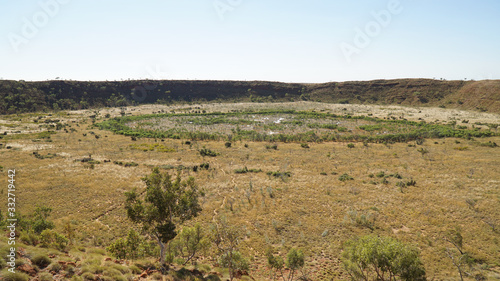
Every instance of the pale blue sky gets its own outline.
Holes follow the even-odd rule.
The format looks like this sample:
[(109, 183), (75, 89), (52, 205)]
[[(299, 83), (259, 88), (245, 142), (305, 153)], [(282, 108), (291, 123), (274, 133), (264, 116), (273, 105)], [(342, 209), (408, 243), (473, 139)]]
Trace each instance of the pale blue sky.
[[(455, 0), (362, 0), (358, 1), (310, 0), (149, 0), (145, 1), (117, 0), (46, 0), (30, 1), (0, 0), (0, 78), (5, 79), (42, 80), (57, 78), (79, 80), (111, 80), (147, 78), (152, 79), (259, 80), (290, 82), (320, 82), (403, 78), (500, 79), (500, 0), (471, 1)], [(373, 12), (388, 16), (377, 20)], [(358, 40), (365, 35), (370, 41)], [(53, 3), (44, 8), (44, 3)], [(346, 50), (353, 51), (350, 56)]]

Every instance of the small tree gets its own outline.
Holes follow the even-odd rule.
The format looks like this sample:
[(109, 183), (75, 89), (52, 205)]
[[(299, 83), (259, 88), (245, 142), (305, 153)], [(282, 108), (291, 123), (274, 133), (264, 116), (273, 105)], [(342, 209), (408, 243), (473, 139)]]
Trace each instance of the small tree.
[(346, 243), (342, 260), (345, 268), (353, 280), (425, 280), (425, 270), (419, 258), (419, 252), (415, 249), (407, 246), (393, 238), (381, 237), (370, 235), (356, 239), (352, 239)]
[(266, 256), (268, 260), (268, 264), (271, 269), (273, 278), (273, 280), (276, 280), (278, 270), (280, 272), (281, 276), (283, 276), (282, 269), (283, 271), (284, 265), (284, 261), (282, 257), (278, 255), (279, 256), (274, 256), (271, 249), (269, 248), (266, 252)]
[(287, 255), (286, 265), (290, 270), (289, 277), (288, 275), (288, 280), (293, 280), (293, 278), (295, 271), (304, 266), (305, 261), (303, 252), (294, 248), (292, 248)]
[(176, 239), (175, 247), (177, 247), (179, 253), (183, 258), (185, 260), (184, 265), (194, 258), (198, 252), (206, 250), (209, 246), (209, 242), (200, 224), (198, 223), (193, 227), (184, 227), (178, 236), (178, 239)]
[[(464, 280), (464, 275), (473, 275), (471, 273), (474, 269), (473, 264), (474, 266), (474, 260), (468, 253), (463, 250), (463, 238), (460, 231), (457, 227), (456, 229), (450, 230), (446, 232), (444, 240), (448, 242), (454, 246), (454, 248), (446, 248), (445, 251), (447, 256), (451, 259), (453, 264), (459, 272), (460, 280)], [(470, 272), (466, 272), (466, 268), (469, 268)]]
[(155, 168), (150, 175), (143, 178), (143, 180), (147, 185), (144, 198), (134, 190), (126, 193), (126, 199), (125, 206), (129, 219), (142, 226), (142, 230), (158, 243), (160, 250), (160, 260), (161, 264), (165, 264), (165, 255), (166, 245), (177, 235), (176, 230), (176, 225), (197, 216), (202, 209), (198, 201), (198, 197), (203, 195), (198, 189), (192, 177), (182, 182), (180, 175), (173, 181), (170, 175), (166, 173), (160, 173), (159, 169)]
[(219, 256), (219, 263), (224, 267), (229, 268), (230, 280), (233, 280), (235, 273), (239, 270), (248, 270), (248, 262), (246, 261), (238, 250), (239, 238), (239, 233), (238, 229), (230, 225), (225, 218), (219, 218), (211, 228), (212, 234), (212, 238), (217, 248)]
[(105, 249), (110, 252), (115, 258), (120, 259), (127, 259), (125, 258), (135, 259), (142, 255), (141, 251), (144, 245), (144, 241), (134, 229), (131, 229), (126, 238), (127, 239), (121, 238), (117, 240)]
[(44, 230), (48, 229), (52, 229), (55, 227), (53, 222), (47, 220), (52, 210), (51, 208), (43, 206), (37, 206), (32, 216), (33, 217), (31, 223), (33, 230), (36, 234), (41, 234)]

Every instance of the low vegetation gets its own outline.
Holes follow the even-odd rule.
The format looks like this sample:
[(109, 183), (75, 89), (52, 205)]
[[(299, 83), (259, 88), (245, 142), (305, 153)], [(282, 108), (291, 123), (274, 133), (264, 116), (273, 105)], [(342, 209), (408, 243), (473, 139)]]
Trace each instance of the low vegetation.
[[(388, 280), (458, 279), (495, 280), (499, 271), (498, 246), (499, 219), (496, 180), (500, 175), (496, 168), (499, 137), (494, 118), (477, 123), (473, 113), (439, 121), (441, 115), (431, 116), (424, 121), (417, 119), (430, 111), (408, 108), (404, 115), (392, 113), (391, 108), (357, 114), (347, 102), (335, 110), (324, 110), (318, 103), (292, 109), (283, 105), (247, 104), (220, 110), (222, 105), (193, 105), (162, 107), (107, 108), (94, 111), (41, 113), (3, 116), (5, 124), (0, 131), (0, 169), (4, 175), (13, 167), (18, 170), (18, 272), (14, 277), (6, 274), (6, 258), (0, 258), (1, 277), (17, 280), (231, 280)], [(5, 257), (9, 248), (6, 236), (0, 237), (0, 254)], [(0, 226), (5, 227), (7, 209), (0, 205)], [(109, 133), (123, 124), (123, 132)]]

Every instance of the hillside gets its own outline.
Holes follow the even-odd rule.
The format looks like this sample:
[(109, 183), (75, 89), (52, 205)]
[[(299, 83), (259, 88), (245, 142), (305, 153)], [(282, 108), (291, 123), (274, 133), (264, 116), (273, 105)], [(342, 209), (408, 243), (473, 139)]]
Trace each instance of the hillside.
[(500, 80), (468, 81), (448, 81), (425, 79), (399, 79), (397, 80), (384, 80), (324, 83), (320, 84), (308, 84), (253, 81), (187, 81), (165, 80), (159, 81), (143, 80), (90, 82), (82, 81), (54, 81), (32, 82), (4, 80), (0, 82), (0, 114), (4, 114), (65, 109), (83, 109), (106, 106), (122, 106), (149, 103), (159, 103), (166, 104), (192, 102), (250, 102), (259, 102), (294, 101), (304, 100), (334, 103), (369, 104), (398, 104), (408, 106), (430, 106), (485, 111), (495, 113), (500, 112)]

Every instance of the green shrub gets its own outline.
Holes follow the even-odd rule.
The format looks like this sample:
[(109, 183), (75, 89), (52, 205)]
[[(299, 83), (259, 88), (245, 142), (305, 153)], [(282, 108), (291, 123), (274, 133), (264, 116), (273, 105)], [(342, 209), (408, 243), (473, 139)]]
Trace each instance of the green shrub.
[(108, 266), (109, 267), (119, 271), (122, 274), (126, 274), (131, 272), (131, 269), (125, 266), (123, 266), (119, 264), (114, 263)]
[(36, 234), (40, 234), (45, 230), (49, 229), (53, 229), (55, 226), (53, 222), (47, 220), (52, 210), (51, 208), (43, 206), (37, 206), (33, 214), (33, 218), (30, 222), (31, 226), (33, 230)]
[(143, 271), (140, 268), (135, 265), (131, 265), (129, 268), (129, 270), (130, 270), (132, 274), (139, 274)]
[(341, 181), (344, 181), (353, 180), (355, 179), (346, 173), (345, 173), (343, 174), (339, 177), (340, 182)]
[(95, 278), (94, 274), (93, 274), (89, 272), (86, 272), (82, 274), (81, 277), (83, 277), (84, 280), (94, 280)]
[(347, 144), (347, 147), (352, 149), (353, 148), (356, 146), (352, 143), (348, 143), (350, 144)]
[(237, 169), (236, 168), (235, 173), (239, 174), (250, 173), (258, 173), (263, 171), (260, 169), (249, 169), (246, 167), (245, 167), (241, 169)]
[(43, 269), (44, 268), (51, 264), (51, 260), (48, 256), (41, 254), (37, 254), (39, 255), (36, 255), (31, 259), (32, 263), (38, 266), (38, 267)]
[(1, 275), (3, 276), (3, 281), (27, 281), (29, 280), (29, 276), (27, 274), (18, 272), (14, 273), (12, 273), (7, 271)]
[(226, 148), (230, 148), (232, 145), (232, 143), (230, 142), (225, 142), (225, 146)]
[(218, 155), (217, 153), (211, 150), (206, 148), (203, 148), (199, 150), (200, 155), (204, 157), (204, 156), (215, 157)]
[(426, 280), (425, 275), (425, 268), (420, 260), (418, 250), (404, 244), (395, 239), (387, 237), (379, 237), (371, 235), (359, 238), (350, 240), (345, 244), (342, 259), (344, 267), (353, 280), (378, 280), (378, 276), (382, 274), (386, 276), (393, 276), (394, 280)]
[(274, 171), (268, 171), (266, 174), (269, 176), (271, 176), (279, 178), (279, 177), (283, 178), (287, 177), (291, 177), (291, 173), (289, 172), (282, 172), (278, 171), (272, 172)]
[(295, 272), (295, 271), (304, 266), (305, 263), (303, 251), (293, 248), (287, 253), (286, 265), (290, 270), (289, 276), (289, 280), (293, 280), (293, 276)]
[(282, 257), (278, 255), (279, 256), (274, 256), (271, 249), (268, 249), (266, 252), (266, 256), (268, 261), (268, 265), (271, 269), (273, 272), (273, 281), (276, 277), (276, 275), (278, 271), (281, 272), (284, 267), (284, 261)]
[(301, 143), (301, 147), (304, 148), (310, 148), (308, 144), (306, 143)]
[(67, 246), (69, 241), (68, 240), (64, 235), (62, 235), (55, 231), (50, 229), (43, 230), (40, 236), (40, 241), (43, 247), (52, 247), (58, 250), (63, 251)]
[(227, 268), (232, 267), (233, 272), (232, 274), (234, 277), (234, 273), (239, 270), (248, 270), (249, 268), (249, 264), (247, 260), (245, 259), (241, 253), (237, 251), (233, 251), (233, 252), (222, 254), (219, 260), (219, 264), (222, 266)]
[(122, 274), (119, 270), (112, 268), (108, 268), (103, 271), (103, 275), (106, 276), (113, 278), (113, 280), (118, 280), (120, 278), (124, 278)]
[(138, 233), (135, 230), (131, 229), (125, 239), (122, 238), (118, 239), (105, 249), (114, 257), (118, 259), (125, 259), (129, 258), (134, 260), (146, 252), (145, 247), (146, 241), (140, 237)]
[(53, 279), (53, 275), (47, 272), (43, 272), (38, 275), (39, 277), (39, 281), (52, 281)]
[(271, 144), (273, 145), (268, 145), (264, 146), (267, 148), (265, 149), (271, 150), (269, 149), (277, 150), (278, 146), (277, 144)]
[(19, 239), (25, 244), (28, 245), (36, 246), (39, 242), (39, 236), (32, 232), (22, 232)]
[(358, 213), (358, 211), (351, 209), (350, 209), (344, 218), (344, 221), (361, 227), (365, 227), (371, 230), (374, 230), (375, 226), (375, 217), (372, 213), (368, 212), (362, 212)]
[(60, 271), (61, 271), (62, 267), (59, 263), (52, 263), (49, 267), (49, 271), (53, 271), (57, 273)]
[(495, 142), (489, 141), (490, 142), (480, 143), (480, 146), (487, 147), (489, 147), (494, 148), (498, 146)]
[(66, 272), (66, 277), (70, 277), (74, 275), (76, 272), (76, 271), (75, 267), (74, 267), (70, 265), (68, 267), (67, 265)]

